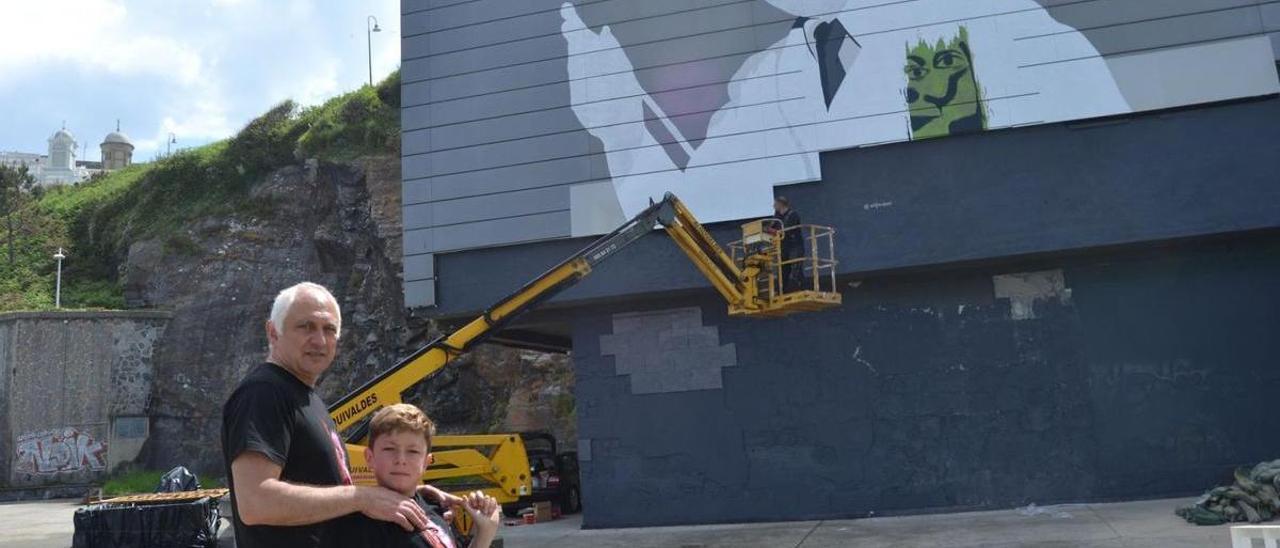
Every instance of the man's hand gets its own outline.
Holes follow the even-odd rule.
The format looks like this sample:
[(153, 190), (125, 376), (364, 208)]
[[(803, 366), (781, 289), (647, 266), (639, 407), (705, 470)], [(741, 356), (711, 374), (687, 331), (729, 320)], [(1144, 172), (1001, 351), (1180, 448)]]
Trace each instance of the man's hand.
[(370, 518), (395, 523), (410, 532), (425, 529), (428, 523), (428, 519), (425, 513), (414, 500), (392, 491), (381, 487), (360, 487), (358, 493), (361, 513)]
[(424, 484), (418, 487), (417, 492), (421, 495), (431, 500), (435, 500), (441, 507), (450, 508), (463, 504), (464, 499), (441, 490), (433, 486)]
[(476, 532), (470, 548), (486, 548), (496, 536), (496, 532), (501, 522), (501, 507), (494, 498), (479, 491), (475, 491), (463, 498), (462, 508), (471, 516)]

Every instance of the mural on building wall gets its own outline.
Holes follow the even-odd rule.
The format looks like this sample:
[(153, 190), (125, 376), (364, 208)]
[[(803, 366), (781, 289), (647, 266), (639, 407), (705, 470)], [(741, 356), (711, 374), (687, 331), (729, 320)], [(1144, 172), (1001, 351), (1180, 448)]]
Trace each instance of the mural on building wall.
[(105, 471), (107, 463), (107, 443), (96, 439), (89, 434), (72, 427), (67, 427), (23, 434), (16, 439), (16, 457), (12, 465), (14, 473), (41, 476), (69, 473), (94, 472)]
[[(668, 190), (676, 192), (705, 220), (718, 221), (767, 214), (774, 185), (820, 180), (818, 152), (1001, 128), (1099, 117), (1216, 98), (1279, 91), (1274, 82), (1165, 82), (1166, 87), (1203, 86), (1180, 96), (1147, 90), (1131, 94), (1142, 99), (1134, 108), (1117, 82), (1151, 72), (1184, 67), (1189, 54), (1156, 49), (1112, 63), (1082, 31), (1060, 21), (1035, 0), (868, 2), (857, 0), (768, 0), (768, 15), (756, 15), (751, 26), (767, 36), (759, 19), (775, 16), (790, 27), (775, 41), (746, 56), (730, 79), (718, 82), (699, 69), (697, 52), (668, 52), (667, 57), (681, 61), (652, 64), (663, 29), (635, 29), (646, 24), (622, 8), (565, 2), (560, 7), (571, 107), (582, 126), (602, 143), (610, 176), (599, 184), (611, 186), (623, 216), (631, 216)], [(1235, 63), (1226, 50), (1192, 49), (1196, 64)], [(601, 208), (599, 192), (581, 193), (572, 208)], [(650, 38), (626, 43), (615, 36), (613, 25), (632, 36)], [(611, 10), (615, 12), (587, 17), (595, 26), (585, 23), (582, 13)], [(580, 236), (606, 227), (573, 227)], [(1247, 47), (1269, 49), (1264, 40)], [(632, 51), (647, 63), (637, 67)], [(1270, 61), (1269, 50), (1256, 58)]]

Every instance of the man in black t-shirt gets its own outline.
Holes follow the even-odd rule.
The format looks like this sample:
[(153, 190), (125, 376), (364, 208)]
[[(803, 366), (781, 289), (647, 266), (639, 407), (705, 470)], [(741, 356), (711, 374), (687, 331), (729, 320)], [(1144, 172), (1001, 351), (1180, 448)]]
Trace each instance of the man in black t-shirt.
[[(336, 546), (331, 519), (358, 512), (377, 520), (392, 522), (409, 532), (427, 526), (428, 518), (414, 499), (381, 487), (352, 486), (347, 464), (347, 455), (325, 405), (314, 390), (317, 379), (333, 363), (342, 319), (336, 300), (323, 286), (304, 282), (283, 291), (276, 297), (266, 329), (269, 346), (268, 361), (255, 367), (240, 383), (223, 408), (222, 448), (231, 495), (237, 547), (243, 548), (276, 547), (304, 548)], [(461, 499), (431, 491), (440, 501), (456, 505)]]

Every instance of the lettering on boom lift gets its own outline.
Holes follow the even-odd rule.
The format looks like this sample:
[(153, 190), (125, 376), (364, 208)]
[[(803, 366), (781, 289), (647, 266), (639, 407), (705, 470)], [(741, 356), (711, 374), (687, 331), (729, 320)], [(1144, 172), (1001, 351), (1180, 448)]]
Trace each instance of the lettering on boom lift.
[(335, 421), (340, 425), (345, 424), (351, 418), (361, 411), (369, 408), (377, 402), (377, 394), (372, 394), (366, 398), (353, 404), (338, 414)]

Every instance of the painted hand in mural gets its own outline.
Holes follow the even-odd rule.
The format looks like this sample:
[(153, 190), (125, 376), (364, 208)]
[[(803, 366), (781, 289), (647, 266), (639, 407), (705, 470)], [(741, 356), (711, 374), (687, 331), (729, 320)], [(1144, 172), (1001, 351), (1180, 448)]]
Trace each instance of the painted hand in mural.
[(572, 109), (582, 125), (593, 135), (602, 140), (606, 151), (613, 151), (641, 146), (646, 135), (640, 123), (643, 119), (643, 101), (647, 94), (635, 76), (633, 65), (607, 24), (597, 33), (588, 28), (571, 2), (561, 4), (560, 13), (562, 18), (561, 33), (567, 44), (568, 60), (567, 65)]

